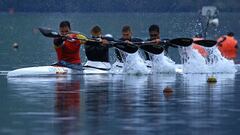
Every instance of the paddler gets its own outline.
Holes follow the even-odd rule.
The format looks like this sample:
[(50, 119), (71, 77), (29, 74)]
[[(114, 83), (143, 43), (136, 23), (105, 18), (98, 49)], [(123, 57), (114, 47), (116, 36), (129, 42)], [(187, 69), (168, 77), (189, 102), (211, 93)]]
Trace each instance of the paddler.
[[(151, 45), (152, 44), (158, 45), (159, 44), (161, 40), (160, 39), (160, 29), (158, 25), (153, 24), (153, 25), (150, 26), (148, 30), (149, 34), (149, 39), (146, 40), (148, 41), (152, 41)], [(146, 58), (145, 56), (145, 60), (151, 60), (151, 57), (149, 53), (145, 51), (145, 53), (144, 51)]]
[(220, 51), (222, 55), (223, 56), (228, 59), (232, 59), (230, 60), (236, 59), (237, 55), (238, 47), (238, 42), (234, 37), (234, 33), (232, 32), (230, 32), (226, 35), (224, 35), (220, 37), (217, 41), (218, 41), (218, 48)]
[[(148, 40), (146, 40), (150, 42), (149, 45), (156, 45), (156, 48), (158, 51), (160, 46), (161, 47), (163, 48), (163, 52), (159, 54), (156, 54), (152, 55), (151, 53), (145, 52), (146, 59), (145, 63), (147, 67), (154, 67), (152, 71), (155, 72), (163, 72), (162, 69), (163, 66), (167, 69), (169, 70), (165, 72), (175, 72), (175, 68), (174, 66), (175, 62), (174, 62), (168, 57), (166, 55), (168, 48), (169, 45), (168, 40), (164, 40), (161, 43), (160, 36), (160, 29), (158, 25), (153, 24), (153, 25), (150, 26), (148, 30), (149, 32), (149, 36), (150, 36)], [(164, 42), (165, 42), (166, 41), (166, 44), (160, 44)], [(157, 47), (158, 45), (159, 47)], [(162, 50), (161, 48), (160, 50)]]
[[(147, 41), (151, 41), (152, 46), (153, 45), (157, 45), (159, 44), (161, 40), (160, 39), (160, 29), (158, 25), (153, 24), (153, 25), (150, 26), (148, 30), (149, 34), (149, 39), (147, 39)], [(151, 54), (147, 53), (149, 52), (144, 51), (145, 57), (145, 62), (148, 67), (151, 67), (152, 65), (152, 61), (151, 63), (152, 58)]]
[(55, 64), (52, 65), (57, 66), (61, 66), (79, 70), (82, 70), (82, 68), (80, 56), (80, 45), (84, 44), (85, 42), (81, 40), (75, 40), (74, 38), (88, 39), (86, 37), (80, 34), (72, 33), (71, 30), (71, 26), (69, 21), (62, 21), (59, 26), (59, 30), (62, 37), (58, 38), (55, 38), (53, 42), (54, 42), (54, 46), (57, 54), (58, 62)]
[(109, 70), (111, 67), (111, 65), (109, 59), (109, 49), (110, 41), (113, 41), (114, 39), (110, 37), (107, 37), (102, 35), (102, 31), (100, 27), (98, 26), (94, 26), (91, 30), (92, 39), (100, 42), (96, 42), (88, 41), (85, 43), (85, 52), (88, 60), (84, 65), (84, 67), (90, 67), (97, 68), (105, 70)]
[[(122, 32), (121, 30), (122, 37), (118, 40), (123, 41), (129, 44), (133, 44), (133, 42), (139, 42), (143, 41), (141, 39), (132, 37), (132, 31), (130, 26), (128, 25), (126, 25), (122, 27)], [(115, 53), (118, 61), (122, 63), (124, 62), (126, 57), (126, 53), (118, 49), (115, 49)]]

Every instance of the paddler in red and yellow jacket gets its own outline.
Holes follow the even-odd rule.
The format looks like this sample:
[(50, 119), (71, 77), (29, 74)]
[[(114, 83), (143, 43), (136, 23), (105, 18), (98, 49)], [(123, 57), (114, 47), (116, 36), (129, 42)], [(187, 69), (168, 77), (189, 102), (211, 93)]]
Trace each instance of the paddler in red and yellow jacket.
[[(207, 57), (208, 54), (204, 47), (201, 46), (196, 44), (194, 44), (193, 43), (192, 48), (197, 50), (203, 57)], [(197, 34), (193, 39), (193, 41), (203, 40), (202, 35), (201, 34)]]
[(233, 32), (229, 32), (228, 34), (221, 37), (217, 40), (218, 42), (218, 48), (220, 51), (222, 55), (223, 56), (228, 59), (235, 59), (237, 56), (238, 45), (238, 41), (234, 38), (234, 34)]
[(68, 33), (71, 33), (71, 27), (69, 22), (67, 21), (62, 21), (59, 26), (61, 36), (65, 36), (67, 37), (55, 38), (54, 41), (54, 46), (57, 54), (58, 62), (53, 66), (61, 66), (79, 70), (82, 70), (82, 68), (80, 56), (80, 48), (81, 44), (84, 44), (85, 42), (81, 40), (75, 40), (78, 39), (87, 39), (86, 37), (80, 34), (73, 34), (75, 33), (70, 34)]

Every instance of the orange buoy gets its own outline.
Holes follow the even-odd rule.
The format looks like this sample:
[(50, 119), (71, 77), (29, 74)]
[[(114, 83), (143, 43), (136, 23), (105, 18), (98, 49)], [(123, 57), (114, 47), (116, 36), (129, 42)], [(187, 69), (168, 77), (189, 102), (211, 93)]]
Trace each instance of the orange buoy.
[(165, 97), (168, 97), (172, 95), (173, 91), (173, 89), (167, 86), (168, 87), (164, 88), (163, 92)]
[(235, 59), (237, 56), (238, 45), (237, 47), (238, 42), (234, 37), (234, 33), (231, 32), (227, 34), (228, 35), (223, 36), (218, 39), (218, 48), (222, 55), (224, 57), (228, 59)]

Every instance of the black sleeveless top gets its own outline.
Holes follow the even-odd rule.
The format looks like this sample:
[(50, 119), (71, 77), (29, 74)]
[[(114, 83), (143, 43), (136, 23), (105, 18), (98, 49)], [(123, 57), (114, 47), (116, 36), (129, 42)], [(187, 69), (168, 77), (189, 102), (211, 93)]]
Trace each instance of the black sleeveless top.
[[(109, 62), (109, 45), (104, 45), (103, 47), (100, 43), (91, 41), (87, 41), (84, 46), (85, 48), (85, 52), (88, 60), (94, 61), (105, 62)], [(109, 41), (113, 41), (113, 38), (106, 37), (102, 37), (100, 38), (105, 39)]]
[[(122, 52), (123, 51), (119, 51), (118, 49), (115, 49), (115, 53), (117, 58), (120, 62), (123, 62), (125, 59), (124, 55), (125, 56)], [(137, 38), (132, 38), (128, 41), (135, 42), (141, 42), (144, 40)], [(127, 41), (125, 39), (121, 38), (118, 40), (123, 41)]]

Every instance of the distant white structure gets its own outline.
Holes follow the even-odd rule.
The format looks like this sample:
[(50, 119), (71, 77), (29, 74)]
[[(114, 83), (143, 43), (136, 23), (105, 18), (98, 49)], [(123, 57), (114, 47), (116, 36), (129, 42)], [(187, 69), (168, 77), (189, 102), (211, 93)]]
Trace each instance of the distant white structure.
[(219, 25), (219, 21), (218, 16), (219, 12), (215, 6), (204, 6), (200, 12), (201, 15), (203, 20), (202, 19), (202, 24), (206, 24), (204, 28), (204, 25), (202, 25), (202, 33), (204, 38), (206, 38), (207, 34), (207, 32), (210, 26), (214, 27), (218, 27)]
[(218, 15), (218, 11), (216, 7), (214, 6), (206, 6), (202, 7), (202, 8), (201, 12), (202, 16), (213, 16), (211, 17)]

